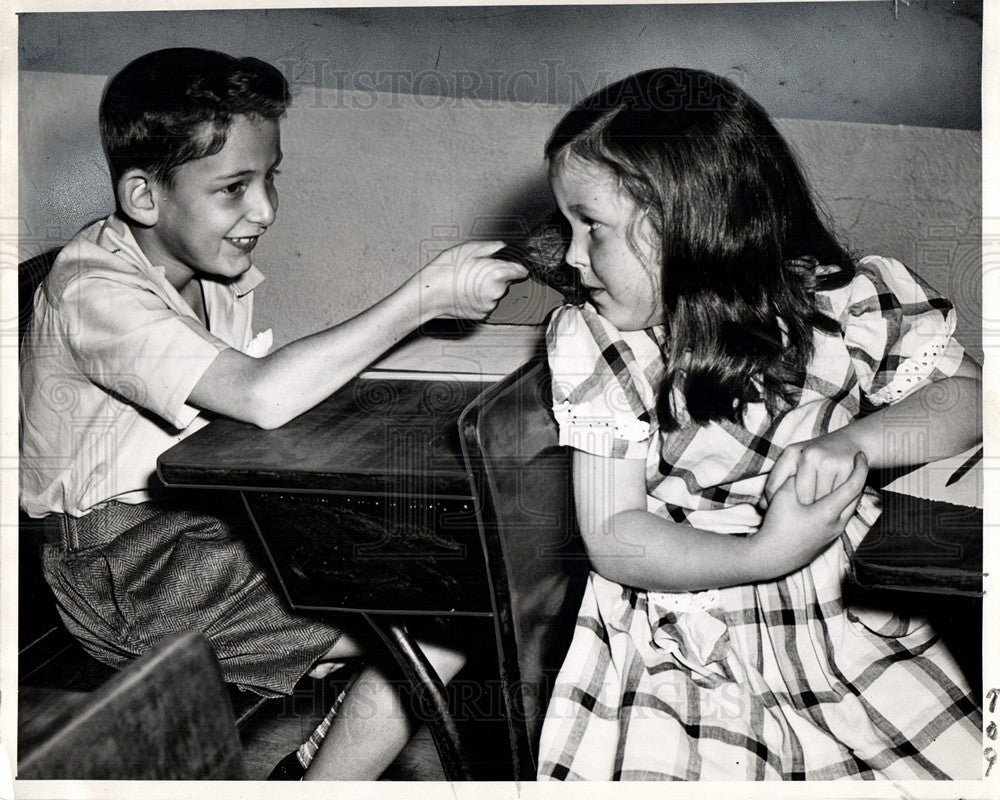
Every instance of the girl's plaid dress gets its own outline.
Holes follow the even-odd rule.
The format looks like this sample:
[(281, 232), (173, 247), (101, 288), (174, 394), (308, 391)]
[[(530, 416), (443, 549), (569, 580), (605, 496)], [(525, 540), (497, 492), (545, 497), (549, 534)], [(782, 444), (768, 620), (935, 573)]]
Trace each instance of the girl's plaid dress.
[[(879, 516), (878, 495), (866, 495), (842, 538), (805, 568), (776, 581), (700, 592), (661, 593), (626, 587), (591, 573), (567, 659), (561, 669), (541, 734), (539, 777), (545, 779), (697, 779), (980, 778), (982, 714), (955, 662), (926, 621), (847, 604), (841, 593), (849, 555)], [(768, 473), (785, 446), (843, 426), (859, 414), (863, 400), (876, 406), (893, 402), (919, 386), (955, 373), (964, 351), (952, 337), (956, 317), (951, 305), (895, 260), (871, 256), (861, 261), (854, 279), (845, 288), (817, 293), (818, 309), (839, 322), (840, 335), (815, 333), (815, 349), (798, 402), (778, 418), (769, 419), (761, 403), (750, 407), (742, 424), (689, 425), (669, 434), (657, 430), (654, 395), (662, 374), (663, 329), (620, 333), (589, 306), (560, 308), (549, 323), (548, 344), (556, 415), (563, 444), (605, 457), (646, 459), (648, 511), (721, 534), (752, 534), (762, 519), (757, 507)]]

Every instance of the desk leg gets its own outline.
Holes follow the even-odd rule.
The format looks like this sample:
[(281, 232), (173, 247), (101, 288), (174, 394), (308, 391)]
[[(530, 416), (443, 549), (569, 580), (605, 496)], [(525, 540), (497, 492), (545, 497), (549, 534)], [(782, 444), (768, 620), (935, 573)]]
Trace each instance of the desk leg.
[(420, 700), (430, 706), (430, 717), (427, 721), (447, 780), (472, 780), (469, 764), (454, 721), (450, 713), (443, 683), (419, 646), (402, 624), (392, 619), (379, 619), (377, 615), (363, 614), (366, 620), (384, 642), (402, 669), (413, 690), (419, 693)]

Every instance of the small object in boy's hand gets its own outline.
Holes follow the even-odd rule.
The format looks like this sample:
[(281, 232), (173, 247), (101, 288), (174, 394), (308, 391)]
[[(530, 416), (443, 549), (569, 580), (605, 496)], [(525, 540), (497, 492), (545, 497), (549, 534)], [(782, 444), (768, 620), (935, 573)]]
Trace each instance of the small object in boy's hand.
[(492, 255), (492, 258), (519, 263), (528, 269), (531, 277), (561, 293), (567, 303), (576, 304), (583, 302), (586, 298), (585, 290), (580, 283), (578, 273), (567, 264), (564, 259), (568, 244), (569, 235), (557, 214), (553, 214), (530, 233), (526, 239), (508, 244)]

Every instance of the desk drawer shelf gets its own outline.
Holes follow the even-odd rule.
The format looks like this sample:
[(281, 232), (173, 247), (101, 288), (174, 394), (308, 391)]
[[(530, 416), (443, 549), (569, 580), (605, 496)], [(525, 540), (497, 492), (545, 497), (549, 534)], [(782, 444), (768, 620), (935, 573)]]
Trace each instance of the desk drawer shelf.
[(491, 606), (485, 580), (486, 568), (472, 499), (397, 495), (371, 495), (338, 493), (244, 492), (245, 501), (291, 606), (299, 610), (310, 610), (489, 615)]

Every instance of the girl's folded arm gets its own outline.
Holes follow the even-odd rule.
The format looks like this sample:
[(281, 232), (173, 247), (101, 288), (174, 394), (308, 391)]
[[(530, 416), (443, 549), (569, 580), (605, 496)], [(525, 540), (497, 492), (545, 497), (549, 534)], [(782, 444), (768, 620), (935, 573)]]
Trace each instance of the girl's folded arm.
[(751, 536), (731, 536), (707, 531), (660, 517), (646, 510), (645, 463), (640, 460), (606, 458), (574, 450), (573, 467), (574, 491), (579, 527), (593, 569), (602, 576), (622, 584), (655, 591), (695, 591), (775, 579), (809, 563), (843, 531), (863, 491), (868, 468), (862, 457), (857, 458), (851, 475), (835, 492), (810, 505), (799, 504), (791, 480), (774, 495), (760, 529)]
[(966, 355), (954, 375), (927, 384), (898, 401), (883, 407), (838, 429), (815, 438), (788, 446), (775, 464), (768, 478), (765, 495), (768, 499), (788, 477), (794, 476), (798, 500), (807, 504), (827, 494), (842, 482), (850, 471), (855, 454), (862, 451), (871, 467), (880, 468), (916, 465), (948, 457), (964, 451), (982, 439), (982, 423), (980, 410), (981, 390), (981, 367)]
[[(904, 398), (853, 422), (842, 430), (866, 455), (872, 467), (907, 466), (945, 458), (961, 452), (982, 439), (981, 403), (982, 381), (981, 367), (966, 354), (954, 375), (929, 383)], [(902, 448), (898, 444), (906, 433), (911, 433)], [(887, 437), (886, 432), (893, 430), (897, 435)]]

